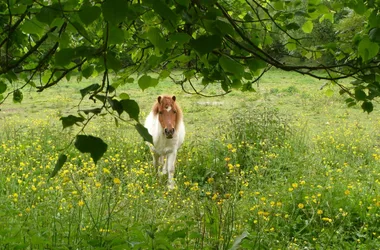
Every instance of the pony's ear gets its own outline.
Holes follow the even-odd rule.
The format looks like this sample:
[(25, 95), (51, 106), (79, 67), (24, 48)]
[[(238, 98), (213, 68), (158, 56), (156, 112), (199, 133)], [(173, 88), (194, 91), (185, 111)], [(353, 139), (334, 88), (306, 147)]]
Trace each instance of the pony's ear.
[(155, 105), (153, 109), (153, 111), (155, 115), (159, 113), (159, 106), (157, 105)]
[(161, 98), (163, 97), (159, 96), (158, 97), (157, 99), (158, 103), (161, 103)]
[(175, 101), (176, 101), (176, 96), (172, 96), (172, 100)]

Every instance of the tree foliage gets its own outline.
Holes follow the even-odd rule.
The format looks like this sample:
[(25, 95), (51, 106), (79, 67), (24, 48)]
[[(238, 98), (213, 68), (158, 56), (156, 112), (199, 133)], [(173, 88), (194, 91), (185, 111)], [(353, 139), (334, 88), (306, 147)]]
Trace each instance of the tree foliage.
[[(173, 79), (174, 83), (181, 85), (184, 91), (203, 95), (193, 84), (194, 79), (200, 79), (204, 85), (218, 84), (226, 94), (233, 89), (249, 91), (254, 89), (254, 84), (272, 67), (330, 81), (340, 87), (341, 93), (347, 95), (346, 102), (350, 105), (360, 104), (365, 112), (373, 111), (373, 100), (380, 95), (379, 45), (380, 41), (380, 2), (368, 0), (331, 1), (311, 0), (307, 1), (251, 0), (104, 0), (100, 1), (84, 0), (0, 0), (0, 104), (10, 97), (16, 102), (22, 102), (22, 89), (30, 85), (40, 92), (58, 84), (64, 79), (70, 80), (74, 76), (79, 80), (100, 75), (102, 80), (81, 90), (81, 97), (100, 102), (98, 109), (78, 110), (78, 114), (61, 118), (64, 127), (86, 123), (94, 116), (107, 111), (119, 119), (125, 111), (134, 122), (139, 133), (148, 141), (149, 137), (138, 120), (139, 112), (138, 105), (125, 94), (118, 96), (117, 88), (127, 83), (137, 83), (142, 90), (156, 86), (159, 81), (170, 76), (173, 70), (182, 70), (182, 79)], [(352, 85), (344, 86), (338, 80), (352, 78)], [(349, 20), (352, 16), (363, 23), (351, 25)], [(150, 72), (158, 72), (158, 77), (151, 77)], [(293, 57), (300, 57), (300, 61), (288, 60)]]

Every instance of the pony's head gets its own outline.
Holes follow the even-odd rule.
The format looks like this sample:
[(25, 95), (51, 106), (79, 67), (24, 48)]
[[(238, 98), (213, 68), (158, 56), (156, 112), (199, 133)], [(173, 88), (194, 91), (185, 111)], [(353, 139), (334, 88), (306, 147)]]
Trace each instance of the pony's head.
[(165, 136), (169, 139), (173, 138), (173, 136), (176, 130), (177, 126), (182, 118), (182, 113), (179, 107), (176, 102), (176, 97), (174, 96), (158, 96), (157, 101), (157, 102), (154, 107), (154, 111), (157, 116), (158, 114), (159, 120), (159, 121), (163, 129)]

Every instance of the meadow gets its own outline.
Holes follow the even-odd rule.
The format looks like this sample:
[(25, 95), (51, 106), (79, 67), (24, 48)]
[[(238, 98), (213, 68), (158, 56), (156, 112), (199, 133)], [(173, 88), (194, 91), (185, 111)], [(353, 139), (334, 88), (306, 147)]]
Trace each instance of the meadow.
[[(292, 73), (272, 70), (255, 87), (255, 92), (234, 91), (228, 95), (211, 98), (186, 93), (177, 85), (165, 80), (156, 87), (141, 91), (136, 83), (123, 85), (117, 94), (126, 93), (140, 105), (142, 123), (159, 93), (174, 94), (183, 110), (187, 133), (185, 142), (178, 153), (175, 178), (177, 186), (174, 190), (168, 190), (165, 177), (159, 176), (152, 165), (151, 152), (128, 121), (116, 123), (110, 115), (97, 117), (84, 129), (86, 133), (101, 137), (108, 145), (108, 150), (96, 166), (89, 155), (79, 153), (70, 143), (81, 127), (62, 129), (60, 115), (76, 114), (81, 89), (100, 80), (94, 79), (78, 82), (72, 80), (40, 93), (25, 89), (23, 103), (15, 104), (9, 100), (0, 107), (0, 249), (380, 249), (380, 129), (379, 106), (369, 115), (363, 112), (359, 106), (347, 107), (336, 86)], [(60, 153), (66, 153), (69, 158), (55, 178), (49, 178)], [(204, 90), (207, 95), (220, 94), (219, 86), (210, 86)], [(96, 107), (97, 103), (83, 101), (82, 107)]]

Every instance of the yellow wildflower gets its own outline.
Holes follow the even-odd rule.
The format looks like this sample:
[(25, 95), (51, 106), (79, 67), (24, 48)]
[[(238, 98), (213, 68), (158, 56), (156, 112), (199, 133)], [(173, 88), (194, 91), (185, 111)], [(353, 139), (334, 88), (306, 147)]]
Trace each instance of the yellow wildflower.
[(331, 224), (332, 221), (333, 220), (327, 217), (323, 217), (322, 220), (328, 222), (330, 222)]
[(117, 185), (121, 184), (121, 182), (119, 178), (114, 178), (113, 182), (115, 182), (113, 183)]

